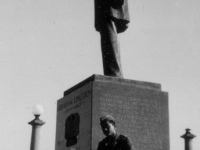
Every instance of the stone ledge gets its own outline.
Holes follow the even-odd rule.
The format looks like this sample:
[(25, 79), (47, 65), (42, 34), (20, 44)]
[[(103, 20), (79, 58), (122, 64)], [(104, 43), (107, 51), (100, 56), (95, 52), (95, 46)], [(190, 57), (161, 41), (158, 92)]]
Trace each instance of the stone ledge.
[(99, 75), (93, 74), (95, 75), (93, 75), (79, 83), (69, 89), (64, 92), (64, 96), (65, 96), (75, 90), (91, 82), (95, 81), (99, 81), (109, 83), (123, 84), (136, 86), (140, 86), (144, 88), (150, 88), (156, 90), (161, 90), (161, 85), (157, 83), (153, 83), (149, 82), (139, 81), (127, 79), (125, 79), (114, 77)]

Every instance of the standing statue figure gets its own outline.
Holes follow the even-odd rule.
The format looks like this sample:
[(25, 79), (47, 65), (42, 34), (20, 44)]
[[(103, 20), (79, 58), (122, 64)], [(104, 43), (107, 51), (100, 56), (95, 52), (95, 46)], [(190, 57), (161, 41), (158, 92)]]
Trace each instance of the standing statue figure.
[(95, 27), (98, 32), (100, 32), (101, 38), (101, 43), (102, 55), (103, 61), (104, 75), (116, 77), (123, 78), (122, 70), (121, 66), (120, 55), (119, 44), (117, 38), (117, 33), (120, 33), (125, 31), (128, 27), (129, 19), (128, 4), (127, 0), (95, 0)]

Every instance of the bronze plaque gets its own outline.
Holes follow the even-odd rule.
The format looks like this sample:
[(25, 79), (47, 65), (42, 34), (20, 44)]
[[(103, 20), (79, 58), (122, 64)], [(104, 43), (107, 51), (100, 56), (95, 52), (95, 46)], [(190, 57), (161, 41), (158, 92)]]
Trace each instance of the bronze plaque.
[(58, 99), (57, 108), (57, 118), (56, 139), (56, 150), (74, 150), (89, 149), (90, 145), (91, 125), (91, 113), (91, 97), (92, 93), (91, 88), (91, 84), (88, 84), (70, 93), (63, 98), (59, 100)]

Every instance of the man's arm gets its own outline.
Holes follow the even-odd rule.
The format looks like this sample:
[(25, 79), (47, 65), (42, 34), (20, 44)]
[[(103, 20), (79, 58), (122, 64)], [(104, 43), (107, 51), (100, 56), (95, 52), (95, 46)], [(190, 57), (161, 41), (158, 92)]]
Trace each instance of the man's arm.
[(103, 150), (104, 148), (102, 142), (103, 141), (99, 142), (97, 150)]
[(123, 139), (122, 144), (121, 142), (121, 146), (122, 150), (133, 150), (132, 141), (131, 142), (130, 138), (124, 136)]
[(132, 141), (131, 142), (130, 138), (126, 138), (126, 143), (127, 147), (126, 150), (133, 150)]

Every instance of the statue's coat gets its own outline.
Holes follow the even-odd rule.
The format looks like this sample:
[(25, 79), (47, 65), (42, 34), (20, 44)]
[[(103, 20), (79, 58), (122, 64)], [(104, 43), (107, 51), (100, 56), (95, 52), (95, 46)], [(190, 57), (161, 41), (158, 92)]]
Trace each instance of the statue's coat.
[(127, 0), (95, 0), (95, 27), (97, 31), (101, 32), (103, 26), (107, 21), (111, 19), (115, 24), (117, 31), (117, 33), (120, 33), (125, 31), (128, 27), (129, 26), (127, 26), (130, 21), (129, 17), (128, 4)]

